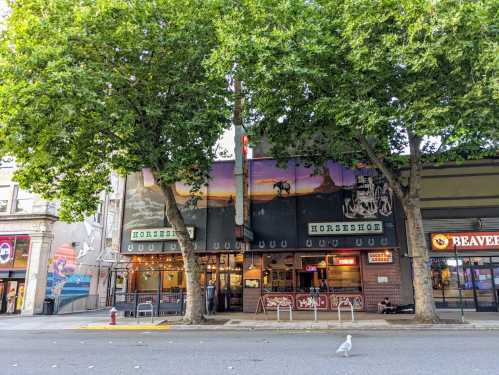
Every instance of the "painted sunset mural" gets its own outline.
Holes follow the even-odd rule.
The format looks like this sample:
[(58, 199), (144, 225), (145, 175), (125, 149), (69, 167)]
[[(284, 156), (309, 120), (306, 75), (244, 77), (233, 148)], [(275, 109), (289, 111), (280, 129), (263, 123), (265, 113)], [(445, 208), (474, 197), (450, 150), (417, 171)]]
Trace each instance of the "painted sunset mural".
[[(248, 185), (250, 204), (250, 224), (255, 236), (252, 249), (276, 249), (311, 248), (324, 246), (357, 247), (365, 244), (351, 243), (351, 239), (335, 237), (327, 238), (310, 238), (307, 232), (307, 225), (311, 222), (322, 222), (377, 219), (385, 221), (386, 236), (378, 238), (370, 246), (387, 246), (395, 240), (392, 210), (392, 195), (385, 182), (374, 169), (366, 168), (350, 169), (330, 160), (320, 169), (307, 168), (297, 160), (289, 160), (285, 168), (280, 168), (274, 159), (255, 159), (248, 162)], [(221, 161), (213, 164), (208, 185), (199, 192), (194, 205), (189, 186), (177, 182), (175, 191), (177, 202), (187, 224), (196, 228), (195, 244), (198, 251), (235, 250), (239, 246), (234, 237), (235, 199), (234, 161)], [(130, 242), (130, 231), (135, 228), (160, 227), (168, 225), (164, 211), (164, 200), (157, 186), (143, 187), (141, 172), (128, 177), (124, 221), (124, 231), (122, 247), (129, 252), (146, 251), (179, 251), (175, 242), (148, 243), (144, 246)]]
[(262, 160), (255, 160), (252, 162), (251, 175), (251, 186), (250, 193), (252, 200), (256, 201), (269, 200), (277, 196), (281, 197), (296, 196), (317, 193), (334, 193), (346, 188), (348, 189), (355, 185), (357, 175), (375, 175), (375, 171), (371, 169), (364, 169), (352, 170), (332, 161), (328, 161), (323, 168), (319, 169), (319, 173), (315, 174), (313, 168), (308, 168), (294, 160), (288, 161), (286, 169), (280, 168), (275, 160), (266, 159)]

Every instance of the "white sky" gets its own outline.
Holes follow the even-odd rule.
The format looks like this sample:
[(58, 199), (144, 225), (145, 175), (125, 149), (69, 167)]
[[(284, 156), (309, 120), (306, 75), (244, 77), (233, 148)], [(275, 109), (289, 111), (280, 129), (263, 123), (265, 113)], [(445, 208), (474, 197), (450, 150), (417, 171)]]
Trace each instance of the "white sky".
[(218, 142), (218, 146), (223, 149), (228, 153), (228, 157), (226, 158), (221, 158), (224, 159), (234, 159), (234, 151), (235, 143), (234, 138), (235, 134), (233, 125), (232, 127), (226, 131), (225, 132), (222, 137)]

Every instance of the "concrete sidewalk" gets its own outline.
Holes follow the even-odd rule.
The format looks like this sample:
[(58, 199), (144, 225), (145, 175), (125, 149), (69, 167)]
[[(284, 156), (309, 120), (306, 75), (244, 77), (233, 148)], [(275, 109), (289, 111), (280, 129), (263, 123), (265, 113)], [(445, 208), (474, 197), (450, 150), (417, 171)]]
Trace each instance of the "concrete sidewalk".
[(389, 315), (370, 313), (355, 313), (355, 321), (351, 322), (351, 315), (345, 311), (341, 315), (342, 321), (339, 321), (337, 313), (325, 312), (319, 314), (319, 318), (317, 322), (313, 320), (313, 312), (303, 311), (293, 311), (293, 321), (289, 321), (289, 314), (281, 313), (281, 321), (277, 321), (276, 312), (268, 312), (268, 314), (249, 314), (241, 313), (219, 314), (207, 317), (215, 324), (191, 325), (180, 324), (180, 317), (167, 317), (165, 322), (171, 325), (171, 330), (419, 330), (423, 329), (428, 330), (499, 330), (499, 313), (487, 313), (465, 312), (465, 323), (460, 323), (460, 311), (440, 311), (439, 315), (442, 320), (442, 324), (418, 324), (413, 321), (414, 315)]
[[(114, 327), (109, 325), (110, 319), (110, 315), (108, 310), (102, 310), (83, 313), (79, 313), (59, 315), (52, 315), (48, 316), (44, 315), (27, 316), (13, 315), (0, 315), (0, 330), (70, 330), (86, 328), (91, 329), (94, 327), (106, 327), (110, 330)], [(148, 329), (152, 330), (158, 328), (153, 328), (164, 320), (164, 318), (155, 317), (153, 324), (150, 317), (140, 317), (140, 329)], [(121, 316), (118, 319), (118, 327), (121, 329), (125, 328), (131, 330), (136, 329), (138, 321), (134, 318), (125, 318)]]
[(73, 330), (77, 329), (98, 330), (139, 330), (143, 331), (154, 330), (422, 330), (499, 330), (499, 313), (487, 313), (465, 312), (465, 324), (458, 324), (460, 317), (459, 311), (440, 311), (439, 316), (447, 323), (439, 324), (417, 324), (413, 322), (413, 315), (387, 315), (368, 313), (356, 313), (354, 322), (350, 322), (350, 314), (342, 312), (342, 321), (338, 321), (336, 313), (320, 313), (318, 322), (313, 321), (313, 313), (301, 311), (293, 313), (293, 321), (289, 321), (289, 315), (281, 314), (281, 321), (276, 321), (276, 312), (270, 312), (266, 315), (262, 314), (232, 313), (220, 314), (209, 316), (206, 324), (198, 325), (186, 325), (181, 322), (180, 316), (155, 317), (152, 324), (150, 318), (142, 317), (138, 325), (136, 318), (125, 318), (121, 316), (118, 319), (118, 326), (109, 326), (109, 314), (107, 310), (93, 312), (63, 315), (39, 316), (0, 316), (0, 330)]

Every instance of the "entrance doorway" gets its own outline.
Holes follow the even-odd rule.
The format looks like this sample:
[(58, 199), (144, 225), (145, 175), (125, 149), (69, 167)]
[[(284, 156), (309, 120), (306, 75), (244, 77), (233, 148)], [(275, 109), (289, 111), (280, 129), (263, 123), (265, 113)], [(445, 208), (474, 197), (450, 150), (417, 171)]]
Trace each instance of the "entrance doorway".
[(315, 287), (314, 282), (313, 284), (314, 276), (314, 272), (299, 272), (299, 286), (305, 291), (309, 290), (313, 286)]
[(477, 311), (498, 311), (498, 300), (497, 286), (495, 285), (494, 278), (499, 278), (499, 274), (494, 276), (495, 270), (487, 266), (473, 266), (469, 267), (465, 267), (465, 276), (466, 282), (472, 284), (473, 294)]
[(0, 281), (0, 313), (16, 314), (21, 312), (24, 301), (24, 280), (19, 280), (5, 279)]
[(210, 255), (206, 262), (206, 267), (204, 279), (204, 289), (211, 280), (216, 286), (217, 295), (216, 308), (218, 312), (235, 311), (242, 311), (242, 272), (243, 258), (242, 254), (219, 254), (215, 255)]

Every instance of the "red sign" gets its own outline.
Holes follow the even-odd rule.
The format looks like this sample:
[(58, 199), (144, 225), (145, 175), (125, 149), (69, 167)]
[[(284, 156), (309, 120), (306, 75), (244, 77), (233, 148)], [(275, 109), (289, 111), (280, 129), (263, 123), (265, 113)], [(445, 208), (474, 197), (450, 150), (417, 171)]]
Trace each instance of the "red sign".
[(242, 149), (244, 157), (245, 158), (246, 158), (248, 153), (249, 147), (249, 139), (248, 135), (242, 135), (241, 139), (242, 143)]
[(334, 256), (333, 259), (333, 265), (343, 265), (341, 266), (350, 265), (356, 265), (356, 257), (342, 257)]
[(431, 233), (431, 242), (432, 250), (437, 251), (453, 251), (455, 246), (458, 251), (473, 250), (493, 250), (491, 249), (499, 250), (499, 232), (453, 232), (449, 233)]

